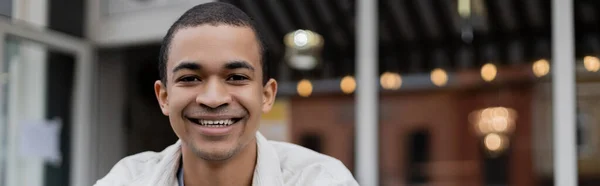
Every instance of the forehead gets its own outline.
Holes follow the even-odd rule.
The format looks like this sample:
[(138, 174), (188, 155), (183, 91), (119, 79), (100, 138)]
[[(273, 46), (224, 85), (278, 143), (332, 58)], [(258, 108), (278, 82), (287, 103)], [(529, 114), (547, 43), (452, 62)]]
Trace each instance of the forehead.
[(247, 61), (257, 69), (259, 69), (261, 60), (259, 45), (255, 33), (251, 28), (226, 25), (201, 25), (193, 27), (183, 28), (176, 31), (171, 42), (169, 53), (167, 68), (169, 69), (178, 63), (184, 61), (197, 61), (207, 63), (202, 65), (219, 64), (229, 61), (236, 60)]

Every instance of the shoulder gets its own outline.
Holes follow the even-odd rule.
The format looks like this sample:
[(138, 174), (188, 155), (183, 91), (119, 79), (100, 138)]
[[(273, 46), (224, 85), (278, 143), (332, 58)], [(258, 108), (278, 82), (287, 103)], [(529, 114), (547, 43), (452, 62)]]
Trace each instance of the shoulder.
[(314, 151), (301, 146), (285, 142), (269, 141), (274, 148), (278, 155), (284, 178), (288, 184), (292, 183), (296, 185), (330, 185), (351, 186), (358, 185), (355, 180), (352, 174), (340, 160)]
[(117, 163), (113, 167), (109, 172), (109, 173), (95, 183), (95, 186), (100, 186), (127, 185), (139, 179), (139, 178), (151, 173), (151, 171), (155, 170), (161, 161), (165, 160), (165, 151), (166, 151), (173, 147), (169, 147), (161, 152), (155, 152), (149, 151), (143, 152), (126, 157), (122, 159)]

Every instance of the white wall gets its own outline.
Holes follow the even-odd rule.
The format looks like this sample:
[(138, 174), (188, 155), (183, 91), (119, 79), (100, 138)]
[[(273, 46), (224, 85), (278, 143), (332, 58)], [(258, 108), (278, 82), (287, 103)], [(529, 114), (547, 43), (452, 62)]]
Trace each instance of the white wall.
[(213, 0), (173, 0), (169, 1), (163, 0), (157, 0), (153, 2), (135, 3), (140, 1), (130, 0), (88, 0), (87, 5), (88, 10), (86, 35), (95, 43), (101, 47), (131, 45), (145, 43), (159, 42), (162, 38), (172, 23), (187, 10), (195, 5), (215, 1)]
[(24, 21), (31, 25), (37, 26), (42, 28), (47, 26), (48, 18), (48, 0), (14, 0), (12, 6), (13, 4), (13, 12), (12, 10), (13, 15), (12, 15), (14, 19)]

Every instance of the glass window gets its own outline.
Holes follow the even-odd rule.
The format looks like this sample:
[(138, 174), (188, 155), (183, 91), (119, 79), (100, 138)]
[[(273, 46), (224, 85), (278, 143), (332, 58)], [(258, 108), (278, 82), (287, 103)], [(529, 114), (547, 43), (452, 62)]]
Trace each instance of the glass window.
[(548, 185), (553, 181), (552, 160), (552, 104), (549, 74), (551, 61), (550, 1), (486, 1), (480, 0), (436, 1), (406, 0), (401, 1), (381, 0), (379, 4), (379, 68), (381, 89), (380, 100), (380, 184), (385, 185), (507, 185)]
[(73, 101), (75, 58), (70, 54), (51, 49), (44, 45), (31, 41), (9, 36), (6, 41), (0, 41), (4, 46), (6, 56), (1, 62), (0, 77), (0, 185), (44, 185), (49, 186), (68, 185), (70, 180), (71, 148), (72, 105)]
[(599, 72), (600, 68), (600, 43), (597, 26), (599, 16), (594, 12), (600, 5), (600, 3), (593, 1), (575, 0), (573, 8), (575, 27), (575, 49), (576, 83), (577, 125), (577, 153), (578, 175), (579, 185), (583, 186), (600, 184), (600, 153), (600, 91), (600, 76)]

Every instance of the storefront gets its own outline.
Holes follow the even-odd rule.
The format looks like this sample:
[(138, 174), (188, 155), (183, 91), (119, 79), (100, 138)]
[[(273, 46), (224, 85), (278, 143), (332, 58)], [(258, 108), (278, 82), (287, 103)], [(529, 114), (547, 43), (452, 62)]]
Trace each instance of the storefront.
[[(128, 87), (127, 54), (122, 53), (124, 47), (158, 43), (171, 22), (191, 5), (209, 1), (199, 0), (195, 1), (181, 1), (162, 7), (161, 3), (141, 9), (122, 6), (114, 1), (87, 1), (86, 37), (79, 38), (45, 29), (43, 19), (38, 20), (42, 26), (33, 26), (7, 19), (0, 19), (0, 102), (0, 184), (5, 185), (89, 185), (102, 176), (120, 159), (128, 154), (127, 146), (136, 143), (128, 138), (143, 139), (126, 133), (131, 130), (139, 130), (126, 119), (124, 102), (131, 103), (131, 93), (134, 97), (141, 96), (122, 90)], [(319, 134), (304, 138), (297, 133), (301, 131), (294, 122), (310, 119), (311, 113), (301, 113), (295, 105), (308, 103), (319, 99), (308, 100), (294, 99), (279, 101), (273, 114), (265, 116), (266, 121), (263, 130), (272, 138), (308, 144), (333, 154), (353, 169), (356, 177), (362, 185), (396, 184), (403, 183), (403, 177), (394, 177), (405, 164), (399, 163), (380, 166), (382, 161), (397, 161), (398, 157), (382, 148), (395, 145), (382, 140), (394, 137), (395, 126), (383, 123), (403, 119), (381, 108), (400, 109), (406, 98), (382, 95), (382, 99), (390, 102), (382, 104), (379, 98), (379, 87), (358, 86), (356, 97), (340, 96), (327, 101), (339, 101), (331, 107), (339, 110), (340, 115), (318, 118), (332, 120), (326, 124), (338, 125), (344, 130), (338, 130), (342, 137), (327, 141), (328, 145), (321, 146)], [(546, 180), (554, 180), (556, 186), (574, 185), (577, 180), (576, 105), (588, 113), (595, 113), (595, 108), (586, 101), (576, 104), (576, 95), (585, 93), (576, 93), (573, 27), (573, 1), (554, 0), (552, 4), (552, 59), (551, 84), (545, 87), (553, 93), (545, 96), (545, 101), (551, 100), (553, 107), (544, 111), (550, 112), (549, 120), (539, 127), (533, 119), (525, 117), (526, 128), (518, 132), (544, 131), (539, 144), (534, 140), (520, 145), (530, 149), (521, 156), (527, 158), (512, 160), (512, 165), (527, 162), (537, 154), (552, 153), (553, 157), (543, 156), (545, 161), (553, 161), (552, 165), (527, 164), (526, 169), (537, 169), (550, 175)], [(366, 82), (377, 82), (377, 26), (376, 1), (359, 1), (357, 8), (357, 31), (356, 66), (358, 70), (357, 83), (362, 85)], [(432, 136), (438, 149), (444, 149), (446, 143), (457, 148), (447, 150), (457, 157), (462, 155), (459, 146), (469, 139), (459, 139), (448, 143), (439, 134), (447, 130), (454, 130), (443, 135), (459, 137), (464, 135), (450, 125), (465, 125), (466, 120), (454, 118), (448, 128), (435, 128), (441, 131)], [(459, 96), (451, 98), (440, 96), (440, 103), (462, 115), (488, 105), (467, 101), (459, 108), (450, 107), (459, 100), (467, 100)], [(516, 96), (521, 102), (512, 105), (519, 113), (533, 117), (536, 113), (527, 109), (533, 105), (522, 104), (533, 99)], [(585, 175), (594, 175), (598, 170), (586, 164), (598, 164), (589, 157), (580, 158), (579, 164)], [(443, 181), (449, 177), (460, 181), (463, 177), (446, 172), (434, 178)], [(510, 183), (531, 183), (526, 176), (515, 174)], [(422, 114), (438, 105), (423, 99), (416, 104), (424, 104)], [(593, 148), (599, 140), (590, 134), (588, 148)], [(281, 87), (291, 93), (296, 89), (292, 83)], [(413, 135), (415, 139), (428, 139), (426, 132)], [(468, 177), (464, 183), (480, 182), (480, 178)], [(128, 118), (144, 112), (144, 106), (135, 113), (129, 113)], [(137, 117), (140, 124), (154, 117)], [(536, 151), (530, 146), (544, 146), (543, 151)], [(444, 152), (437, 152), (440, 161), (445, 160)], [(153, 105), (156, 103), (139, 101), (139, 105)], [(523, 95), (533, 94), (536, 90), (527, 89)], [(429, 120), (433, 123), (443, 123), (440, 118)], [(586, 113), (581, 115), (586, 130)], [(472, 151), (477, 144), (472, 144), (465, 150)], [(66, 63), (53, 63), (53, 57)], [(98, 7), (113, 7), (110, 12)], [(366, 123), (382, 123), (382, 125), (364, 125)], [(415, 114), (413, 118), (429, 116)], [(466, 174), (478, 171), (462, 170)], [(331, 80), (327, 86), (337, 84)], [(316, 104), (314, 110), (323, 109)], [(389, 118), (379, 118), (380, 113)], [(361, 113), (358, 115), (346, 115), (350, 113)], [(589, 90), (588, 94), (599, 94)], [(591, 131), (599, 130), (590, 126)], [(354, 103), (354, 107), (344, 105)], [(548, 107), (542, 103), (538, 107)], [(529, 140), (527, 133), (523, 138)], [(451, 114), (446, 118), (456, 117)]]

